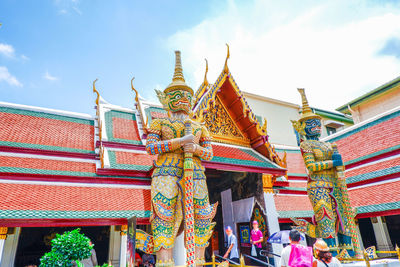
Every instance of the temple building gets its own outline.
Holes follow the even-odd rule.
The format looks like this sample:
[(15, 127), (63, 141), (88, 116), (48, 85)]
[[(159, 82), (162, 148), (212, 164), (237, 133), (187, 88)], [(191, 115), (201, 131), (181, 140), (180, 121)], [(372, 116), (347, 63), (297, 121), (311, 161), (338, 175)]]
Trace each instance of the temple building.
[[(78, 227), (94, 242), (100, 264), (110, 262), (115, 266), (125, 266), (126, 236), (127, 218), (136, 217), (138, 228), (150, 232), (149, 221), (151, 211), (150, 188), (154, 157), (145, 152), (147, 129), (153, 119), (167, 117), (161, 105), (143, 100), (132, 84), (132, 107), (122, 107), (102, 99), (94, 81), (95, 111), (92, 115), (0, 102), (0, 266), (24, 266), (28, 264), (38, 264), (41, 256), (50, 249), (50, 240), (58, 233)], [(306, 192), (307, 174), (290, 120), (298, 120), (300, 109), (298, 105), (264, 97), (241, 91), (229, 70), (227, 60), (215, 83), (208, 83), (207, 75), (195, 94), (194, 118), (205, 123), (212, 136), (214, 156), (211, 161), (204, 161), (211, 203), (219, 202), (215, 220), (217, 224), (211, 239), (207, 255), (224, 253), (224, 226), (231, 225), (238, 238), (241, 253), (250, 254), (249, 233), (251, 220), (257, 220), (266, 238), (272, 233), (291, 227), (290, 217), (310, 219), (313, 214)], [(323, 119), (323, 141), (335, 141), (345, 160), (348, 187), (352, 206), (356, 207), (360, 233), (365, 246), (376, 245), (382, 249), (400, 242), (400, 196), (397, 191), (400, 187), (400, 104), (392, 99), (400, 96), (399, 78), (341, 107), (335, 112), (313, 108)], [(270, 249), (280, 253), (281, 245), (265, 245)]]

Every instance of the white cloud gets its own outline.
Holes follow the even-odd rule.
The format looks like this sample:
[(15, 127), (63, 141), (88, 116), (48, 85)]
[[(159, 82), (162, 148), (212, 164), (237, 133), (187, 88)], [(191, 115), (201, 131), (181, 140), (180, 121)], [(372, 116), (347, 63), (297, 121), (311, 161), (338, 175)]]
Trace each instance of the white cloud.
[(10, 74), (6, 66), (0, 66), (0, 82), (4, 81), (8, 83), (9, 85), (13, 86), (22, 87), (23, 85), (22, 83), (18, 81), (16, 77)]
[(178, 32), (168, 38), (167, 45), (169, 49), (181, 49), (184, 71), (193, 88), (201, 84), (204, 73), (204, 56), (209, 60), (209, 82), (214, 81), (222, 70), (226, 54), (225, 43), (230, 43), (231, 55), (228, 65), (237, 83), (242, 90), (291, 102), (301, 103), (296, 87), (305, 87), (311, 105), (323, 108), (333, 109), (369, 90), (400, 75), (400, 61), (394, 56), (383, 56), (378, 53), (388, 39), (400, 35), (400, 10), (390, 6), (369, 6), (361, 1), (327, 1), (323, 2), (301, 1), (302, 5), (289, 1), (256, 1), (238, 5), (231, 1), (225, 10), (217, 15), (212, 15), (194, 27)]
[(31, 59), (30, 58), (22, 54), (21, 56), (20, 56), (23, 61), (27, 61)]
[(13, 46), (7, 44), (1, 43), (0, 44), (0, 54), (2, 54), (7, 57), (14, 57), (15, 53), (15, 48), (14, 50)]
[(49, 81), (57, 81), (58, 79), (58, 77), (54, 76), (52, 76), (47, 70), (43, 76), (43, 78)]

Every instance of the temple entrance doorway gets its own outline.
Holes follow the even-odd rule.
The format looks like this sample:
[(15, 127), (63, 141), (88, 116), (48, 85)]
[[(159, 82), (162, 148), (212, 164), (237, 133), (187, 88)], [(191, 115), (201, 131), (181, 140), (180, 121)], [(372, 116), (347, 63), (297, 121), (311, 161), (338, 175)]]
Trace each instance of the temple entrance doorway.
[[(19, 237), (18, 246), (15, 261), (15, 267), (23, 267), (29, 265), (35, 265), (39, 266), (41, 257), (47, 252), (49, 252), (51, 248), (51, 240), (55, 237), (57, 233), (61, 234), (67, 231), (73, 230), (79, 227), (27, 227), (21, 229), (21, 233)], [(102, 226), (100, 227), (81, 227), (81, 232), (90, 239), (95, 246), (94, 247), (99, 265), (107, 262), (109, 246), (110, 232), (110, 226)]]

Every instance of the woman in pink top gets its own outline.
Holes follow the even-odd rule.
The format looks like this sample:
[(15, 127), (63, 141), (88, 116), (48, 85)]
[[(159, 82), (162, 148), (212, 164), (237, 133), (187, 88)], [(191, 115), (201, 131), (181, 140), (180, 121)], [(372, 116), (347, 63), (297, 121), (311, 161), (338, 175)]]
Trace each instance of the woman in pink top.
[(255, 246), (257, 254), (257, 258), (261, 260), (261, 257), (260, 252), (262, 247), (263, 237), (263, 233), (259, 230), (257, 221), (253, 221), (252, 226), (253, 224), (253, 230), (251, 231), (250, 240), (251, 244)]

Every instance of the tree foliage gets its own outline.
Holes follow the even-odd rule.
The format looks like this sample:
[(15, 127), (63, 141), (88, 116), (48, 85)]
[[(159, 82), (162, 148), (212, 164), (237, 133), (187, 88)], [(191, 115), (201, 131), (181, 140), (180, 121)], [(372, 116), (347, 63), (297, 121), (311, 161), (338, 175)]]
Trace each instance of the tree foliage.
[(40, 260), (40, 267), (69, 267), (73, 266), (73, 262), (85, 259), (90, 257), (93, 246), (89, 244), (89, 239), (85, 235), (80, 233), (80, 228), (74, 230), (65, 232), (61, 235), (57, 234), (55, 238), (51, 241), (52, 245), (51, 251), (45, 254)]

